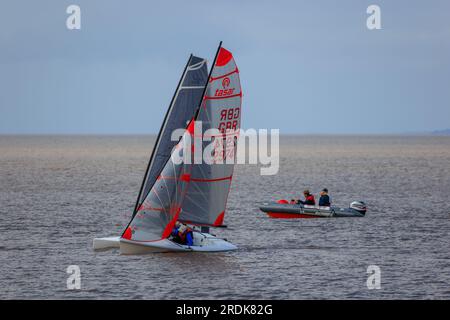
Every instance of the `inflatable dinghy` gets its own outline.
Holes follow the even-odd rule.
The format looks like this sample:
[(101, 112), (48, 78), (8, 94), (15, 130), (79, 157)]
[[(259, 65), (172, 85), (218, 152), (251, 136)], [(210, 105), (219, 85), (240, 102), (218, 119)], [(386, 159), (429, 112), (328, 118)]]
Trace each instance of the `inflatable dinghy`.
[(355, 201), (350, 204), (349, 208), (342, 208), (331, 206), (332, 207), (317, 206), (298, 204), (294, 204), (290, 203), (286, 200), (278, 200), (277, 202), (265, 203), (260, 207), (260, 210), (266, 213), (270, 218), (281, 218), (285, 219), (296, 218), (321, 218), (344, 217), (364, 217), (367, 210), (365, 203), (361, 201)]

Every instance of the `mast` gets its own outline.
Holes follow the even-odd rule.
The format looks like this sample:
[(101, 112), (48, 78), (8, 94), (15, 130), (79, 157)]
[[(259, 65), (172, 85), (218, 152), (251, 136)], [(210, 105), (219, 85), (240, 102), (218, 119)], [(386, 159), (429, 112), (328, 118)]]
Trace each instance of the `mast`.
[(177, 86), (175, 91), (173, 95), (167, 111), (163, 120), (163, 124), (160, 128), (155, 144), (150, 157), (140, 189), (138, 195), (133, 212), (132, 219), (136, 215), (140, 202), (141, 197), (145, 183), (147, 179), (148, 174), (154, 159), (155, 153), (158, 148), (159, 143), (161, 138), (161, 135), (164, 130), (165, 125), (169, 115), (173, 107), (175, 99), (186, 73), (188, 67), (193, 56), (193, 54), (191, 54), (186, 64)]
[(203, 91), (201, 101), (200, 99), (199, 105), (195, 114), (194, 119), (194, 120), (197, 118), (203, 102), (204, 97), (206, 93), (209, 82), (212, 75), (213, 70), (219, 53), (220, 49), (222, 45), (222, 41), (220, 41), (219, 45), (214, 58), (205, 86)]

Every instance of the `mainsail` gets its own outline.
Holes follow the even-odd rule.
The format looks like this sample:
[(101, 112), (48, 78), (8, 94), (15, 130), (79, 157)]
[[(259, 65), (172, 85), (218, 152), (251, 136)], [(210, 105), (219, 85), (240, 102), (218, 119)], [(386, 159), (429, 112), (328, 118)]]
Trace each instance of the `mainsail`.
[(149, 192), (170, 156), (173, 148), (178, 142), (171, 140), (171, 135), (174, 130), (180, 128), (185, 128), (188, 121), (193, 118), (197, 110), (198, 105), (203, 93), (206, 82), (208, 78), (207, 64), (205, 59), (191, 55), (184, 70), (167, 112), (161, 128), (147, 168), (137, 200), (133, 214), (134, 216)]
[[(202, 123), (203, 149), (203, 161), (199, 164), (192, 164), (190, 182), (182, 204), (179, 220), (193, 224), (207, 226), (222, 226), (224, 218), (227, 199), (232, 180), (238, 136), (240, 128), (242, 94), (240, 85), (239, 72), (231, 52), (220, 47), (208, 81), (208, 85), (195, 121)], [(216, 129), (217, 133), (211, 133), (211, 129)], [(213, 148), (207, 148), (212, 143)], [(206, 141), (208, 137), (212, 141)], [(200, 134), (195, 131), (195, 135)]]

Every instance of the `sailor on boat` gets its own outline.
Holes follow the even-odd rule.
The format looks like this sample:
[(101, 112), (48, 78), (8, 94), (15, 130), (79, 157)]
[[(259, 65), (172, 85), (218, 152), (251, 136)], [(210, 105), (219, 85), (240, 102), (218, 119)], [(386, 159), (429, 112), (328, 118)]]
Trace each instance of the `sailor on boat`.
[(303, 204), (304, 205), (315, 205), (315, 200), (314, 195), (311, 194), (309, 190), (310, 189), (305, 189), (303, 193), (304, 197), (305, 197), (305, 201), (299, 200), (291, 200), (291, 203)]
[(329, 189), (325, 188), (320, 192), (319, 205), (320, 206), (330, 207), (331, 206), (331, 202), (330, 198), (328, 194), (328, 190)]
[(173, 229), (171, 234), (172, 236), (172, 241), (183, 245), (192, 246), (193, 244), (193, 233), (191, 229), (184, 224), (183, 224), (178, 221), (177, 221)]

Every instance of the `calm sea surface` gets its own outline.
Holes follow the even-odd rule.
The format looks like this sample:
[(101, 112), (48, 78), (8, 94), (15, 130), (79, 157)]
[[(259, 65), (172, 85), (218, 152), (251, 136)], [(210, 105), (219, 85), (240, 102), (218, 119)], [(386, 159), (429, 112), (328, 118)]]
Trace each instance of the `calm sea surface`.
[[(279, 174), (272, 176), (261, 176), (258, 165), (240, 165), (236, 168), (225, 221), (229, 228), (215, 232), (239, 246), (239, 251), (213, 254), (188, 253), (121, 256), (117, 250), (98, 252), (92, 251), (92, 238), (99, 236), (118, 235), (128, 221), (154, 140), (152, 136), (0, 136), (0, 298), (85, 298), (210, 299), (214, 298), (249, 299), (313, 299), (358, 298), (379, 299), (393, 298), (408, 299), (450, 298), (450, 137), (352, 136), (282, 136)], [(353, 200), (365, 200), (369, 206), (368, 216), (360, 218), (273, 220), (257, 209), (262, 201), (296, 197), (307, 187), (316, 194), (322, 187), (328, 187), (335, 205), (346, 206)], [(81, 290), (68, 291), (66, 267), (77, 264), (81, 270)], [(381, 290), (367, 290), (368, 265), (378, 265), (381, 270)]]

